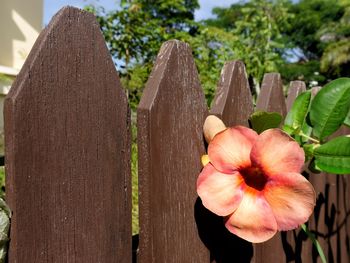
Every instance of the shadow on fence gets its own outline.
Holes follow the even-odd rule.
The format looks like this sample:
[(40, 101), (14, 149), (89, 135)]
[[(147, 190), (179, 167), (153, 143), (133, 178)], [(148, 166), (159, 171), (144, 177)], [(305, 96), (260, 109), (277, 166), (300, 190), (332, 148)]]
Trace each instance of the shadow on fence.
[[(196, 193), (196, 180), (201, 168), (200, 158), (206, 147), (202, 133), (202, 125), (209, 112), (222, 118), (227, 125), (248, 125), (247, 119), (254, 109), (244, 64), (239, 61), (225, 63), (211, 110), (207, 108), (190, 47), (186, 44), (175, 40), (163, 43), (138, 109), (140, 235), (132, 240), (131, 231), (130, 128), (130, 111), (116, 71), (94, 16), (74, 8), (68, 7), (62, 9), (40, 35), (5, 101), (6, 173), (7, 200), (13, 212), (9, 256), (9, 262), (166, 262), (214, 262), (218, 263), (235, 262), (319, 262), (318, 257), (311, 243), (300, 230), (282, 232), (266, 243), (253, 245), (227, 232), (221, 219), (204, 208)], [(350, 263), (349, 240), (350, 228), (349, 211), (350, 190), (347, 176), (310, 174), (310, 179), (318, 195), (317, 206), (308, 226), (318, 238), (330, 262)], [(256, 109), (279, 112), (284, 116), (297, 95), (305, 89), (305, 83), (298, 81), (292, 82), (286, 104), (279, 73), (265, 74)], [(135, 255), (132, 261), (132, 242)]]

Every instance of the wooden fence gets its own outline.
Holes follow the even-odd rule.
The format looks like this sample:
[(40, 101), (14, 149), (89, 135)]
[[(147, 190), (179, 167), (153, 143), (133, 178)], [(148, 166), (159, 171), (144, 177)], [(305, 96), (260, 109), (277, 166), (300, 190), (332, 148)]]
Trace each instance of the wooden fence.
[[(208, 110), (189, 45), (178, 41), (168, 41), (162, 46), (138, 108), (139, 190), (140, 224), (139, 246), (132, 254), (131, 213), (130, 136), (130, 111), (116, 71), (94, 16), (80, 10), (68, 7), (61, 10), (40, 35), (6, 99), (5, 107), (6, 169), (6, 198), (13, 212), (8, 262), (32, 263), (49, 262), (140, 262), (180, 263), (269, 262), (320, 262), (317, 254), (311, 243), (300, 230), (279, 233), (270, 241), (256, 246), (229, 233), (223, 226), (222, 219), (204, 208), (196, 193), (196, 180), (201, 168), (200, 158), (206, 147), (202, 133), (202, 125), (209, 112), (223, 118), (227, 125), (248, 125), (247, 120), (254, 108), (243, 62), (236, 61), (225, 63), (212, 107)], [(318, 238), (330, 262), (350, 262), (349, 241), (350, 230), (349, 207), (350, 188), (348, 176), (324, 175), (310, 175), (318, 196), (316, 209), (310, 220), (310, 228)], [(265, 74), (256, 108), (285, 114), (296, 96), (305, 89), (304, 83), (299, 81), (292, 82), (286, 105), (279, 73)]]

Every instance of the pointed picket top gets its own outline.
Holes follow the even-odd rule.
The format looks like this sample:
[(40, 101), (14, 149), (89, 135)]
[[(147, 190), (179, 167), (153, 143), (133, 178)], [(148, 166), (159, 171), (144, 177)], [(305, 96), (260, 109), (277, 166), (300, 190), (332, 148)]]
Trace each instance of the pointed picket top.
[(305, 82), (301, 81), (291, 81), (289, 86), (289, 90), (286, 102), (287, 111), (288, 113), (294, 101), (298, 95), (305, 91), (306, 91), (306, 87)]
[(218, 85), (215, 97), (213, 101), (210, 113), (215, 115), (222, 119), (227, 126), (240, 125), (248, 126), (248, 118), (253, 112), (253, 102), (250, 90), (244, 63), (240, 61), (231, 61), (224, 65)]
[[(257, 99), (256, 109), (259, 110), (271, 112), (276, 112), (284, 116), (286, 115), (286, 109), (285, 98), (283, 92), (282, 80), (279, 73), (266, 73), (264, 77), (261, 88), (261, 91)], [(283, 245), (281, 237), (281, 234), (277, 234), (277, 235), (268, 241), (263, 243), (254, 245), (254, 253), (253, 262), (277, 262), (286, 261), (286, 256), (283, 249)]]
[(279, 113), (283, 116), (285, 116), (287, 111), (286, 112), (286, 107), (285, 98), (283, 93), (283, 89), (282, 82), (280, 74), (276, 73), (266, 73), (264, 77), (261, 88), (261, 91), (257, 99), (256, 109), (259, 110), (271, 112), (275, 112)]
[(162, 45), (150, 77), (148, 81), (138, 108), (138, 141), (139, 163), (139, 186), (140, 240), (138, 262), (191, 262), (209, 262), (209, 254), (199, 237), (194, 216), (194, 208), (197, 197), (196, 188), (196, 179), (201, 170), (200, 158), (205, 152), (202, 127), (208, 111), (203, 93), (201, 89), (191, 50), (188, 45), (176, 40), (166, 42)]
[(41, 33), (5, 101), (6, 171), (6, 198), (13, 212), (9, 253), (9, 262), (131, 262), (130, 145), (130, 119), (126, 96), (123, 91), (118, 76), (95, 18), (92, 14), (72, 7), (64, 7)]

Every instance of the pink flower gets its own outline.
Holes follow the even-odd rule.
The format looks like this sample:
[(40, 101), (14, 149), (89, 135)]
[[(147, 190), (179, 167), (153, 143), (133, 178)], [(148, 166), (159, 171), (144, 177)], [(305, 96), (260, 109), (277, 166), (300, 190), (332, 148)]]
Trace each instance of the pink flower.
[(301, 224), (307, 221), (313, 211), (315, 203), (315, 192), (311, 184), (300, 174), (304, 161), (304, 152), (294, 140), (281, 130), (277, 129), (269, 129), (259, 135), (254, 131), (242, 126), (237, 126), (223, 130), (215, 135), (209, 144), (208, 149), (209, 163), (205, 165), (197, 181), (197, 191), (205, 207), (217, 215), (224, 217), (226, 228), (231, 232), (248, 241), (257, 243), (266, 241), (274, 236), (277, 231), (295, 229)]

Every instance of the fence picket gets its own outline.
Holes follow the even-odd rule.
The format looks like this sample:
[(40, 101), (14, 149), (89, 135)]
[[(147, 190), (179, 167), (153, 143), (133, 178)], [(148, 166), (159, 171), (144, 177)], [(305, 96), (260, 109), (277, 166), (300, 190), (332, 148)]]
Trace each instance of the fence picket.
[(130, 145), (130, 116), (126, 97), (121, 88), (118, 76), (94, 16), (91, 14), (72, 7), (66, 7), (59, 12), (39, 37), (6, 99), (5, 106), (6, 166), (6, 198), (13, 212), (9, 253), (9, 262), (131, 262)]
[(139, 160), (140, 241), (138, 262), (196, 262), (200, 263), (209, 261), (209, 253), (198, 236), (194, 211), (197, 197), (196, 190), (196, 179), (201, 169), (200, 158), (205, 152), (202, 130), (202, 126), (208, 111), (203, 93), (201, 89), (196, 68), (188, 45), (178, 41), (165, 42), (160, 51), (152, 73), (148, 81), (138, 108), (138, 138)]
[(246, 74), (244, 63), (240, 61), (232, 61), (226, 63), (223, 68), (210, 113), (215, 115), (222, 119), (227, 126), (240, 125), (248, 126), (248, 118), (253, 112), (253, 102)]
[(268, 73), (264, 75), (263, 81), (261, 87), (261, 91), (257, 99), (256, 109), (271, 112), (275, 112), (279, 113), (283, 116), (285, 116), (287, 111), (286, 110), (286, 105), (284, 101), (285, 99), (283, 92), (282, 81), (279, 73)]
[[(285, 98), (283, 94), (283, 89), (280, 74), (276, 73), (266, 73), (263, 79), (263, 82), (261, 86), (261, 91), (257, 99), (257, 104), (256, 106), (257, 110), (260, 110), (272, 112), (277, 112), (284, 116), (286, 115), (286, 109)], [(286, 262), (286, 256), (283, 248), (282, 237), (279, 232), (275, 237), (264, 243), (254, 245), (254, 253), (253, 262), (257, 263), (264, 262)]]
[[(349, 238), (350, 232), (350, 215), (349, 196), (350, 190), (349, 179), (349, 175), (337, 175), (324, 173), (318, 174), (310, 173), (310, 182), (314, 185), (317, 196), (317, 204), (313, 215), (310, 220), (310, 230), (314, 232), (323, 249), (328, 262), (334, 262), (345, 263), (350, 262), (350, 255), (349, 250), (343, 249), (350, 246), (350, 242)], [(350, 129), (343, 126), (334, 134), (330, 137), (335, 137), (343, 135), (350, 134)], [(313, 258), (317, 258), (318, 256), (315, 250), (313, 250)]]
[[(247, 78), (244, 64), (240, 61), (232, 61), (225, 64), (222, 71), (210, 114), (211, 113), (221, 118), (227, 126), (241, 125), (248, 126), (248, 118), (253, 112), (253, 102)], [(212, 262), (220, 263), (223, 262), (250, 262), (253, 255), (253, 248), (252, 244), (241, 239), (229, 232), (224, 226), (222, 217), (209, 213), (203, 213), (201, 216), (205, 218), (206, 222), (203, 232), (207, 231), (206, 242), (206, 246), (210, 249)]]
[[(41, 33), (5, 101), (6, 199), (13, 211), (8, 262), (119, 262), (123, 263), (180, 262), (202, 263), (243, 262), (265, 263), (270, 262), (318, 262), (319, 258), (311, 242), (300, 229), (279, 233), (267, 243), (253, 245), (228, 232), (223, 223), (223, 219), (204, 208), (196, 192), (196, 181), (201, 168), (200, 158), (205, 151), (202, 127), (208, 111), (190, 48), (187, 44), (174, 40), (163, 44), (138, 108), (138, 135), (140, 239), (137, 257), (132, 259), (131, 234), (130, 118), (130, 111), (116, 71), (94, 16), (77, 8), (67, 7), (61, 10)], [(314, 186), (318, 198), (315, 210), (309, 221), (309, 228), (318, 238), (329, 262), (350, 263), (350, 187), (349, 176), (310, 173), (309, 180)], [(252, 98), (243, 62), (238, 61), (225, 63), (210, 113), (223, 119), (226, 125), (248, 125), (247, 119), (253, 111)], [(256, 109), (277, 112), (285, 116), (298, 94), (306, 89), (304, 81), (292, 81), (286, 103), (279, 73), (265, 74)], [(343, 127), (335, 135), (350, 134), (350, 129)], [(313, 96), (321, 88), (312, 89)]]

